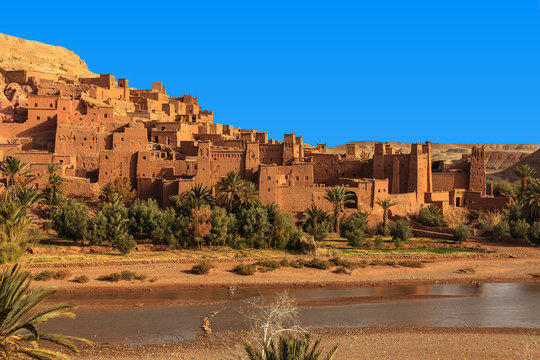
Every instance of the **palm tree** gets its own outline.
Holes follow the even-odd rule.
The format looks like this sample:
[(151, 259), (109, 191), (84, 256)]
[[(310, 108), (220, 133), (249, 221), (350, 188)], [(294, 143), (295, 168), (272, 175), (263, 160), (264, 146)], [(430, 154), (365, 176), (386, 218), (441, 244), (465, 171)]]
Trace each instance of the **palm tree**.
[(540, 179), (533, 179), (529, 181), (526, 190), (522, 199), (522, 211), (529, 221), (529, 222), (533, 223), (540, 220)]
[(23, 162), (18, 158), (7, 156), (0, 164), (0, 174), (5, 178), (4, 182), (7, 188), (18, 184), (23, 185), (31, 176), (31, 169), (27, 169), (29, 163)]
[(328, 353), (324, 354), (323, 350), (319, 350), (320, 340), (316, 340), (313, 344), (309, 335), (299, 336), (285, 335), (287, 336), (282, 336), (277, 340), (277, 344), (273, 342), (270, 346), (259, 349), (250, 344), (245, 343), (245, 349), (249, 359), (252, 360), (288, 360), (292, 359), (297, 360), (332, 360), (337, 352), (339, 345), (334, 346)]
[(201, 209), (210, 206), (214, 204), (214, 198), (212, 194), (210, 189), (200, 184), (197, 184), (188, 191), (187, 191), (182, 194), (182, 198), (190, 205), (191, 209), (196, 209), (194, 208)]
[(267, 204), (264, 206), (268, 214), (268, 221), (271, 223), (269, 224), (274, 224), (279, 212), (279, 206), (277, 203), (273, 202), (268, 204)]
[(394, 201), (389, 198), (384, 198), (386, 199), (377, 199), (376, 204), (380, 206), (383, 210), (383, 230), (384, 234), (387, 234), (388, 218), (388, 210), (392, 207), (397, 205), (398, 203)]
[(326, 190), (326, 194), (324, 198), (333, 204), (334, 208), (335, 228), (335, 232), (339, 232), (339, 224), (340, 222), (339, 215), (343, 210), (345, 204), (353, 203), (353, 194), (347, 193), (345, 187), (341, 186), (336, 186)]
[(535, 174), (535, 170), (527, 164), (517, 165), (513, 170), (514, 174), (515, 174), (520, 178), (521, 182), (521, 198), (523, 198), (527, 184), (528, 181), (530, 177), (531, 177)]
[(42, 195), (37, 188), (33, 187), (25, 188), (27, 187), (22, 187), (17, 190), (17, 195), (16, 193), (18, 203), (26, 210), (28, 208), (42, 201), (43, 199)]
[(260, 205), (259, 191), (254, 183), (250, 181), (244, 181), (244, 185), (239, 195), (239, 200), (241, 207), (248, 208)]
[(234, 171), (230, 171), (227, 175), (218, 182), (217, 187), (217, 200), (224, 204), (230, 212), (233, 207), (239, 203), (240, 195), (242, 192), (245, 185), (244, 180), (241, 179), (239, 174)]
[(1, 358), (6, 359), (64, 360), (71, 359), (68, 355), (49, 349), (40, 349), (37, 340), (53, 343), (74, 353), (79, 351), (73, 342), (81, 342), (92, 346), (92, 343), (82, 338), (42, 332), (38, 330), (39, 325), (51, 319), (58, 318), (74, 318), (75, 314), (69, 311), (73, 306), (66, 304), (57, 304), (36, 312), (36, 308), (53, 295), (57, 290), (53, 287), (41, 286), (30, 290), (31, 281), (30, 272), (23, 271), (17, 264), (4, 270), (0, 275), (0, 350)]
[(32, 222), (30, 218), (26, 216), (25, 208), (15, 202), (5, 202), (0, 204), (0, 244), (11, 243), (19, 244), (26, 241), (29, 227)]

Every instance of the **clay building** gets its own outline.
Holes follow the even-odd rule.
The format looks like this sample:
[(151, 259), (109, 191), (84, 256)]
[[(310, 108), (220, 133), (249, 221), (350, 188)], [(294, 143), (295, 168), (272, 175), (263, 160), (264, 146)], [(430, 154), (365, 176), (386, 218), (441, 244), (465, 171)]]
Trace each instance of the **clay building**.
[(118, 177), (128, 178), (141, 198), (156, 198), (163, 206), (167, 206), (170, 196), (180, 194), (196, 184), (202, 184), (212, 189), (230, 171), (238, 172), (241, 177), (257, 184), (263, 203), (275, 202), (284, 210), (300, 216), (304, 209), (313, 204), (330, 210), (330, 203), (324, 199), (327, 187), (340, 185), (353, 195), (354, 202), (346, 206), (351, 212), (358, 209), (376, 212), (381, 210), (375, 205), (376, 199), (390, 197), (399, 203), (395, 212), (405, 214), (416, 211), (425, 203), (434, 203), (444, 209), (453, 206), (475, 209), (501, 209), (511, 201), (504, 197), (494, 197), (486, 188), (485, 159), (484, 149), (476, 147), (459, 162), (450, 166), (432, 158), (431, 143), (413, 143), (409, 153), (401, 153), (385, 143), (375, 143), (372, 156), (359, 152), (354, 143), (346, 144), (344, 153), (329, 152), (325, 143), (313, 147), (303, 142), (302, 136), (286, 133), (282, 142), (270, 139), (266, 132), (239, 128), (214, 122), (213, 111), (203, 110), (193, 95), (169, 96), (161, 82), (153, 82), (151, 89), (139, 90), (129, 86), (128, 78), (116, 81), (113, 75), (106, 74), (95, 77), (71, 78), (24, 71), (5, 72), (0, 70), (0, 75), (9, 85), (9, 98), (0, 101), (0, 113), (4, 114), (0, 126), (0, 157), (17, 156), (29, 163), (36, 176), (35, 185), (41, 188), (48, 164), (59, 164), (59, 173), (67, 179), (69, 195), (97, 198), (101, 187)]

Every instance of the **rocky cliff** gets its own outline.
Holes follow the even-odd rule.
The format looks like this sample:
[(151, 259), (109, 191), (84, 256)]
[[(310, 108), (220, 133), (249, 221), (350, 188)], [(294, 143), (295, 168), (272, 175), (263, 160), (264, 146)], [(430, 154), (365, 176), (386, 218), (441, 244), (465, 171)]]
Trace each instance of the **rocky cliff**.
[(56, 74), (79, 77), (91, 77), (96, 75), (90, 72), (85, 62), (77, 55), (73, 52), (65, 48), (58, 46), (49, 45), (35, 41), (27, 40), (3, 34), (0, 34), (0, 68), (7, 70), (30, 70), (53, 74)]

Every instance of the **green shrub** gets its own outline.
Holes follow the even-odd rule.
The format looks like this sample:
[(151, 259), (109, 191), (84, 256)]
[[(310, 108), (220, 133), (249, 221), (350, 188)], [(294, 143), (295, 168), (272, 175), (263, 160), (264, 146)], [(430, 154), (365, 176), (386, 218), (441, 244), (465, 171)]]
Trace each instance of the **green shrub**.
[(265, 272), (269, 271), (273, 271), (282, 267), (282, 265), (281, 261), (271, 260), (263, 260), (265, 261), (260, 261), (253, 264), (253, 265), (257, 266), (259, 271)]
[(535, 221), (529, 229), (529, 232), (528, 236), (529, 240), (533, 245), (538, 246), (540, 245), (540, 221)]
[(301, 235), (299, 230), (295, 224), (290, 213), (281, 213), (276, 215), (272, 226), (271, 231), (269, 238), (269, 246), (275, 249), (295, 248), (297, 247), (297, 243)]
[(141, 281), (146, 279), (146, 275), (139, 274), (135, 272), (127, 270), (124, 270), (120, 272), (111, 273), (106, 275), (102, 275), (97, 278), (97, 280), (103, 281), (114, 282), (118, 282), (121, 280), (129, 281), (136, 280), (141, 280)]
[(54, 271), (50, 270), (43, 270), (34, 276), (33, 279), (36, 281), (47, 281), (52, 279), (54, 274)]
[(88, 283), (89, 281), (89, 277), (85, 275), (81, 275), (74, 278), (73, 281), (77, 283)]
[(230, 245), (236, 231), (236, 227), (237, 223), (236, 218), (233, 213), (228, 213), (226, 209), (218, 206), (215, 206), (212, 210), (212, 212), (209, 220), (212, 228), (208, 237), (209, 243), (212, 245), (224, 245), (228, 244)]
[(171, 208), (168, 209), (160, 213), (157, 219), (157, 226), (150, 234), (151, 238), (155, 244), (159, 244), (166, 245), (173, 249), (177, 249), (182, 247), (186, 247), (190, 245), (195, 245), (191, 238), (189, 230), (189, 218), (178, 214)]
[(350, 269), (353, 269), (357, 267), (358, 265), (357, 263), (347, 260), (339, 258), (340, 257), (334, 257), (329, 260), (333, 265)]
[(304, 264), (304, 266), (312, 268), (320, 269), (325, 270), (329, 269), (332, 265), (329, 261), (322, 259), (315, 258), (310, 261)]
[(411, 223), (407, 220), (403, 219), (390, 224), (389, 229), (390, 234), (394, 240), (398, 240), (404, 242), (410, 239), (413, 235)]
[(256, 266), (249, 264), (241, 264), (239, 265), (238, 265), (232, 270), (236, 273), (240, 275), (253, 275), (256, 271)]
[(341, 225), (341, 236), (346, 238), (350, 246), (355, 247), (361, 247), (364, 243), (364, 238), (367, 227), (366, 217), (353, 215), (344, 220)]
[(0, 246), (0, 264), (17, 262), (17, 261), (24, 253), (26, 251), (27, 245), (24, 241), (23, 243), (6, 243)]
[(304, 267), (306, 262), (303, 260), (299, 259), (297, 260), (293, 260), (289, 262), (289, 266), (293, 268), (300, 268)]
[(504, 220), (502, 221), (501, 221), (493, 227), (493, 232), (498, 235), (506, 236), (510, 236), (510, 226), (508, 222), (509, 221)]
[(370, 261), (369, 265), (376, 266), (396, 266), (396, 262), (391, 260), (386, 261), (382, 260), (378, 260), (376, 259)]
[(55, 212), (53, 220), (53, 228), (57, 231), (60, 236), (77, 241), (77, 240), (81, 240), (85, 237), (89, 220), (89, 210), (87, 205), (83, 202), (76, 200), (68, 200), (63, 202), (62, 202), (57, 211)]
[(129, 220), (128, 226), (131, 234), (137, 234), (140, 236), (150, 237), (151, 232), (159, 225), (159, 219), (162, 211), (155, 199), (150, 199), (146, 200), (136, 199), (131, 207), (129, 207), (127, 215)]
[(516, 239), (528, 240), (529, 230), (530, 226), (524, 219), (520, 219), (516, 221), (512, 221), (510, 224), (510, 233), (513, 238)]
[(423, 207), (421, 208), (417, 217), (417, 221), (422, 224), (426, 226), (439, 227), (444, 226), (448, 226), (440, 208), (433, 204), (431, 204), (427, 207)]
[(207, 274), (211, 271), (210, 270), (214, 268), (214, 266), (212, 263), (208, 262), (202, 262), (200, 263), (195, 265), (191, 268), (191, 272), (194, 274)]
[(247, 209), (242, 208), (239, 215), (240, 230), (245, 237), (250, 240), (252, 247), (265, 248), (269, 245), (267, 240), (271, 229), (271, 225), (268, 220), (268, 211), (263, 207), (251, 207)]
[(402, 260), (404, 261), (399, 261), (398, 264), (399, 266), (417, 268), (424, 268), (424, 263), (420, 262), (422, 261), (412, 260)]
[(374, 240), (374, 244), (376, 249), (382, 249), (383, 245), (383, 241), (384, 241), (382, 236), (381, 235), (377, 235)]
[(453, 240), (459, 243), (464, 243), (462, 242), (467, 241), (470, 236), (470, 231), (468, 227), (462, 224), (460, 224), (454, 229), (453, 236)]
[(482, 221), (479, 223), (479, 227), (481, 230), (488, 231), (494, 231), (495, 229), (495, 227), (491, 222), (487, 221)]
[(88, 239), (91, 244), (108, 244), (120, 251), (123, 255), (128, 253), (137, 245), (129, 232), (127, 211), (123, 204), (116, 204), (108, 203), (103, 205), (100, 211), (90, 220), (88, 228)]

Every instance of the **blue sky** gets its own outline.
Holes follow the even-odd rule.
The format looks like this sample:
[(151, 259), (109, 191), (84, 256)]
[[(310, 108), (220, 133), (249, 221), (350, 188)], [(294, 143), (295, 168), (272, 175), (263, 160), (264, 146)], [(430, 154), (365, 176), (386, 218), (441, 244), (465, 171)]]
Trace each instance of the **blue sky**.
[(540, 143), (540, 0), (465, 0), (275, 1), (252, 1), (130, 2), (112, 1), (74, 2), (70, 1), (10, 2), (2, 5), (3, 16), (0, 31), (11, 35), (66, 47), (80, 55), (94, 72), (129, 78), (132, 86), (149, 89), (153, 80), (163, 81), (170, 95), (193, 94), (204, 108), (214, 110), (215, 122), (268, 131), (271, 137), (282, 139), (284, 132), (295, 132), (309, 143), (328, 142), (329, 146), (357, 140), (402, 141)]

